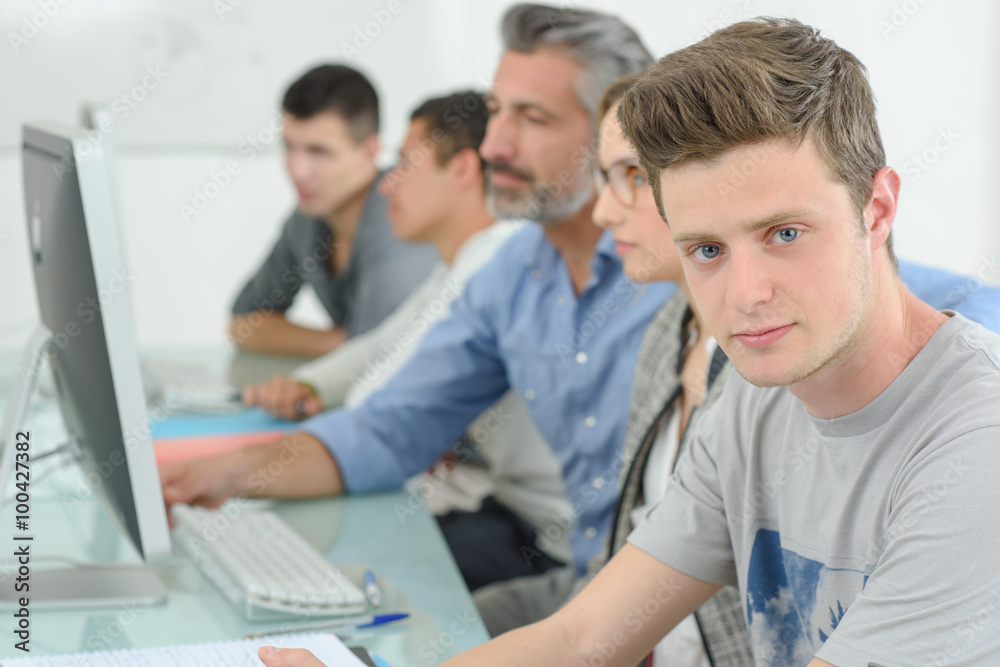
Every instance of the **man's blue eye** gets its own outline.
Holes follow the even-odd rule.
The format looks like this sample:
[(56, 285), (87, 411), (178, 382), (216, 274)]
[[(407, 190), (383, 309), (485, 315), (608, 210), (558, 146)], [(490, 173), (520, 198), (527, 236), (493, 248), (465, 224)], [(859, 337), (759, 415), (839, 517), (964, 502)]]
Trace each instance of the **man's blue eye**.
[(697, 248), (696, 252), (702, 260), (710, 260), (716, 258), (719, 254), (720, 251), (718, 246), (714, 245), (704, 245)]
[(788, 243), (795, 240), (799, 234), (799, 230), (788, 228), (777, 230), (773, 237), (774, 238), (781, 243)]

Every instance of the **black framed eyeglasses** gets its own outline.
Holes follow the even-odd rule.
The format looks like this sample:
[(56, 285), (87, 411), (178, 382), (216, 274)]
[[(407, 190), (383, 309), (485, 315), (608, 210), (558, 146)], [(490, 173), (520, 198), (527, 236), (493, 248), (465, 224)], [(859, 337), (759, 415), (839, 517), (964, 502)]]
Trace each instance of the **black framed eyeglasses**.
[(619, 162), (611, 165), (606, 171), (598, 166), (594, 167), (594, 175), (595, 187), (598, 194), (602, 192), (606, 184), (610, 184), (612, 192), (622, 205), (629, 207), (634, 206), (637, 200), (637, 191), (646, 185), (647, 179), (645, 171), (637, 165), (624, 162)]

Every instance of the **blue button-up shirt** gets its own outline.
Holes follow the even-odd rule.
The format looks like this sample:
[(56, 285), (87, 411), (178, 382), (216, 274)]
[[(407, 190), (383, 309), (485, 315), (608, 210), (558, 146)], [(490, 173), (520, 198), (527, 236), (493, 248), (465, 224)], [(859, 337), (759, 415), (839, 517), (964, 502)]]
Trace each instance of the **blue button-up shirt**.
[(400, 487), (408, 477), (426, 468), (458, 438), (476, 417), (512, 387), (524, 400), (560, 464), (574, 515), (566, 520), (576, 568), (581, 573), (604, 539), (613, 514), (634, 368), (640, 343), (651, 317), (677, 288), (671, 283), (636, 284), (625, 277), (610, 234), (602, 235), (591, 261), (592, 277), (577, 297), (565, 262), (539, 226), (533, 224), (516, 234), (481, 271), (470, 279), (463, 294), (452, 304), (450, 315), (428, 333), (409, 362), (380, 390), (355, 409), (327, 412), (304, 423), (303, 429), (324, 443), (337, 461), (347, 490), (353, 493)]
[[(953, 310), (995, 332), (1000, 332), (1000, 289), (986, 284), (977, 276), (962, 276), (940, 269), (923, 266), (899, 260), (899, 277), (913, 294), (938, 310)], [(995, 275), (1000, 268), (995, 259), (980, 269), (988, 276)]]

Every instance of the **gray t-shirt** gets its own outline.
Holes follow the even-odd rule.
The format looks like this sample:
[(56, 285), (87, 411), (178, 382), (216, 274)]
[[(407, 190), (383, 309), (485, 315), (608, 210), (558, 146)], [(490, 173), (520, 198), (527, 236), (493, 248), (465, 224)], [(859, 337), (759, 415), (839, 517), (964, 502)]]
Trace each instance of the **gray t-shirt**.
[(839, 666), (984, 665), (1000, 661), (1000, 446), (1000, 337), (958, 315), (952, 315), (889, 387), (867, 406), (849, 415), (827, 420), (813, 418), (786, 388), (755, 388), (733, 372), (719, 401), (700, 420), (663, 501), (648, 514), (628, 539), (641, 549), (692, 577), (722, 584), (738, 584), (758, 665), (806, 665), (815, 656)]
[(346, 327), (349, 337), (370, 331), (395, 310), (424, 279), (439, 259), (436, 250), (429, 244), (406, 243), (396, 239), (387, 218), (387, 202), (377, 189), (382, 173), (369, 188), (348, 264), (336, 277), (330, 272), (329, 263), (334, 241), (330, 227), (322, 220), (304, 216), (296, 211), (285, 222), (280, 236), (263, 264), (243, 288), (233, 304), (232, 312), (237, 315), (258, 311), (285, 313), (303, 284), (308, 283), (335, 324)]

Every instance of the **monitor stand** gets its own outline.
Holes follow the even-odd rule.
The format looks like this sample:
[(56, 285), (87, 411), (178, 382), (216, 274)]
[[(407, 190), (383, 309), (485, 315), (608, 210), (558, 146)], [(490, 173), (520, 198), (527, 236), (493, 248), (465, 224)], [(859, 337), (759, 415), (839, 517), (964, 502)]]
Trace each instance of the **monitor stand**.
[[(36, 564), (44, 559), (45, 554), (38, 554), (32, 549), (34, 542), (25, 535), (17, 535), (12, 538), (11, 556), (6, 559), (13, 569), (0, 572), (0, 606), (24, 607), (25, 598), (33, 609), (74, 609), (154, 605), (166, 601), (167, 591), (159, 577), (148, 567), (120, 564), (81, 564), (72, 568), (44, 569)], [(23, 351), (16, 369), (16, 375), (0, 428), (0, 500), (6, 497), (13, 483), (17, 437), (29, 411), (37, 381), (46, 353), (55, 352), (54, 336), (43, 324), (35, 330)], [(19, 563), (16, 553), (23, 544), (30, 554), (27, 565)], [(7, 532), (0, 526), (0, 537)]]

